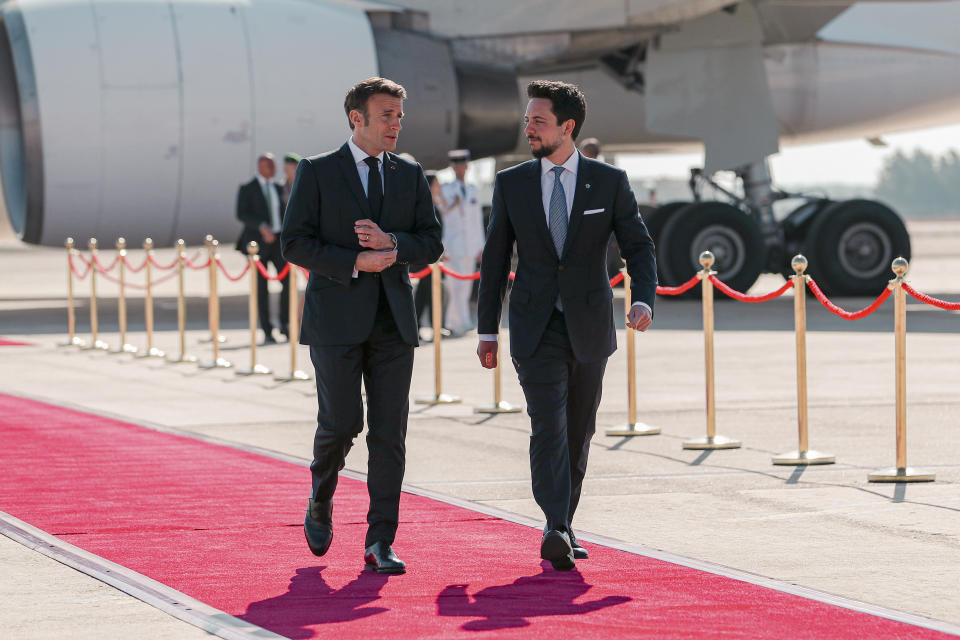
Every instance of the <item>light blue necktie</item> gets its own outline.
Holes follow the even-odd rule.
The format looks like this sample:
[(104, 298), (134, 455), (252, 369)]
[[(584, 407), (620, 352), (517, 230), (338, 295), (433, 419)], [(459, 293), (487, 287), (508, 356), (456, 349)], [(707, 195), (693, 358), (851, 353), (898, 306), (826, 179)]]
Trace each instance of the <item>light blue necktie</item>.
[[(555, 166), (552, 170), (555, 175), (554, 185), (550, 201), (549, 218), (549, 227), (551, 236), (559, 258), (562, 254), (567, 232), (568, 223), (566, 197), (560, 177), (564, 170), (563, 166)], [(558, 294), (556, 305), (559, 310), (564, 310)]]

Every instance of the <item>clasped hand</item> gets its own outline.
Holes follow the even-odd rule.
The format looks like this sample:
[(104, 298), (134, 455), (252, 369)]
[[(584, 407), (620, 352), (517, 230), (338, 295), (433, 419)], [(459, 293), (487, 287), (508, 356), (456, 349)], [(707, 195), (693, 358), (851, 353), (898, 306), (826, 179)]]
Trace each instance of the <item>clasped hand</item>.
[(375, 272), (380, 272), (395, 264), (397, 257), (397, 252), (392, 239), (390, 235), (383, 232), (377, 224), (370, 220), (365, 219), (355, 222), (355, 229), (360, 246), (369, 250), (359, 252), (356, 259), (355, 265), (356, 271)]
[(650, 311), (644, 307), (639, 305), (635, 305), (631, 307), (626, 318), (626, 325), (632, 329), (643, 332), (651, 326), (652, 322), (652, 317)]

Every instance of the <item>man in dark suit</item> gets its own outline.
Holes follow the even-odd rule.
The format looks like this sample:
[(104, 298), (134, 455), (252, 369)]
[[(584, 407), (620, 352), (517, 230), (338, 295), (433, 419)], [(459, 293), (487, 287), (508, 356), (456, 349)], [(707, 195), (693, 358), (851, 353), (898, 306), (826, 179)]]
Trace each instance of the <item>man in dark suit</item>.
[[(240, 187), (237, 199), (237, 218), (245, 225), (235, 247), (246, 256), (248, 243), (254, 241), (258, 243), (260, 260), (266, 266), (272, 263), (278, 274), (286, 264), (281, 254), (279, 235), (284, 215), (285, 204), (279, 187), (273, 180), (276, 170), (274, 156), (268, 152), (258, 156), (256, 177)], [(260, 326), (264, 333), (264, 344), (275, 343), (270, 315), (267, 279), (258, 273), (258, 309)], [(288, 277), (281, 281), (282, 286), (280, 306), (280, 332), (288, 337), (289, 296)]]
[(363, 429), (362, 381), (367, 395), (368, 490), (370, 499), (364, 557), (367, 567), (381, 573), (404, 573), (405, 565), (392, 550), (398, 524), (399, 503), (405, 463), (405, 440), (414, 347), (418, 345), (418, 330), (408, 264), (434, 262), (442, 253), (440, 226), (434, 212), (432, 197), (420, 165), (394, 156), (406, 92), (400, 85), (384, 78), (369, 78), (349, 89), (344, 106), (353, 135), (339, 150), (304, 159), (298, 166), (281, 235), (284, 258), (311, 271), (305, 297), (301, 343), (309, 345), (316, 374), (319, 410), (313, 450), (312, 487), (304, 528), (309, 548), (317, 556), (325, 554), (331, 542), (333, 497), (339, 472), (355, 438)]
[(536, 81), (529, 84), (525, 132), (535, 159), (497, 173), (491, 215), (482, 261), (478, 306), (480, 342), (477, 350), (482, 366), (493, 369), (497, 362), (497, 333), (514, 244), (519, 256), (509, 309), (510, 347), (531, 417), (530, 457), (533, 495), (547, 518), (540, 554), (559, 570), (573, 569), (575, 558), (588, 558), (587, 551), (577, 541), (570, 525), (580, 497), (607, 358), (616, 348), (612, 296), (605, 265), (607, 239), (614, 232), (632, 280), (631, 293), (635, 302), (627, 317), (627, 325), (642, 332), (651, 325), (656, 284), (654, 246), (642, 220), (624, 171), (581, 155), (574, 144), (585, 117), (586, 103), (577, 86), (559, 82)]

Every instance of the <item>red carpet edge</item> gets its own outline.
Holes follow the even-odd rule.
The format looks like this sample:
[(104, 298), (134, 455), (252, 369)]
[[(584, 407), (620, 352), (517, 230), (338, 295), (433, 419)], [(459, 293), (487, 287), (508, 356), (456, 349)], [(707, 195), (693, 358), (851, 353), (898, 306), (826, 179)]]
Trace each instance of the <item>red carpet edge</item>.
[[(240, 640), (283, 637), (214, 608), (150, 578), (65, 542), (0, 511), (0, 533), (34, 550), (95, 578), (171, 615), (220, 637)], [(651, 558), (858, 612), (949, 634), (960, 635), (960, 625), (883, 607), (709, 562), (622, 541), (596, 534), (578, 533), (578, 538), (584, 541)], [(8, 395), (122, 422), (151, 430), (227, 447), (303, 466), (309, 466), (309, 460), (269, 449), (190, 432), (50, 398), (28, 394), (3, 392)], [(402, 491), (539, 530), (543, 524), (535, 519), (405, 484)], [(340, 473), (345, 477), (365, 482), (366, 474), (345, 470)]]

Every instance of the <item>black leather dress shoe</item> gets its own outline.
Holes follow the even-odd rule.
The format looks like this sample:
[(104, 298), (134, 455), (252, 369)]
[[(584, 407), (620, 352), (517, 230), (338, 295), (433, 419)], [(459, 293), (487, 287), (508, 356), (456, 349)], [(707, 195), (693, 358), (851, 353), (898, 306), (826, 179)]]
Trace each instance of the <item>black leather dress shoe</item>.
[(541, 543), (541, 558), (550, 561), (554, 569), (562, 571), (572, 570), (575, 566), (573, 552), (568, 534), (565, 532), (553, 529), (544, 533)]
[(576, 538), (574, 533), (571, 531), (569, 536), (574, 558), (577, 559), (588, 559), (589, 555), (587, 551), (579, 542)]
[(401, 574), (405, 573), (405, 564), (393, 551), (391, 545), (385, 542), (379, 541), (366, 548), (364, 558), (367, 569), (383, 574)]
[(333, 538), (332, 515), (332, 500), (323, 502), (309, 502), (304, 524), (304, 530), (306, 539), (311, 552), (317, 556), (323, 556), (329, 548)]
[(272, 334), (266, 334), (264, 338), (263, 342), (261, 346), (273, 345), (278, 343)]

